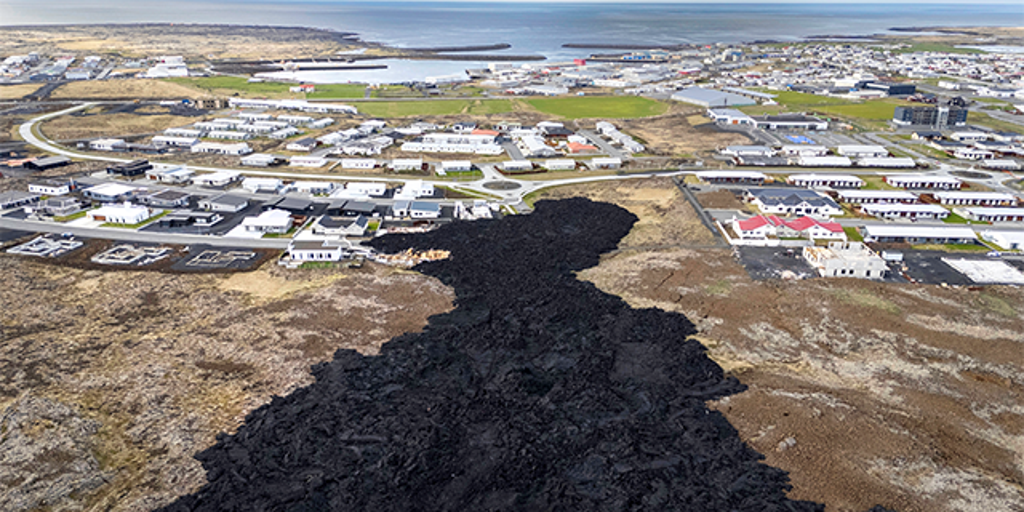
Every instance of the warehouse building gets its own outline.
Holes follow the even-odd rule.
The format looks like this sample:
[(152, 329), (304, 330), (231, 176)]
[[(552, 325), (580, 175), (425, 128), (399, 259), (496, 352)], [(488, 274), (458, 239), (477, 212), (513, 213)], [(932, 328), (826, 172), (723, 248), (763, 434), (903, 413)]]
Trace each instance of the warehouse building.
[(674, 93), (670, 98), (673, 100), (696, 105), (706, 108), (747, 106), (758, 104), (754, 100), (740, 95), (711, 89), (707, 89), (699, 87), (690, 87)]

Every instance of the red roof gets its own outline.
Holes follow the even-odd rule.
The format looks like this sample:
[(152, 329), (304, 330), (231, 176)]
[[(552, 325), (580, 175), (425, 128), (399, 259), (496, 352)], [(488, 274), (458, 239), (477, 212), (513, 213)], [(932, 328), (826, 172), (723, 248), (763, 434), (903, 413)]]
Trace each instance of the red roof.
[(567, 146), (571, 153), (576, 153), (592, 151), (596, 151), (598, 148), (594, 146), (575, 142), (570, 142)]
[(741, 231), (751, 231), (770, 224), (770, 221), (766, 217), (762, 216), (756, 216), (749, 219), (743, 220), (738, 221), (738, 226)]
[(804, 231), (813, 227), (819, 224), (816, 220), (810, 217), (804, 216), (792, 221), (786, 223), (787, 226), (794, 230), (799, 231)]
[(836, 222), (819, 222), (818, 224), (822, 227), (831, 232), (836, 233), (840, 233), (844, 231), (842, 225)]
[(472, 135), (481, 135), (498, 136), (499, 132), (491, 130), (477, 129), (476, 129), (471, 132)]

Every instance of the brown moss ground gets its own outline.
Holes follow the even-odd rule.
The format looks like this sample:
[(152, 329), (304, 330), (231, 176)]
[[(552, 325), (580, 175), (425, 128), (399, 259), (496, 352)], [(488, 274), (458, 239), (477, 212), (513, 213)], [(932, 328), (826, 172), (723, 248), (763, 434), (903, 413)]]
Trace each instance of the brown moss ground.
[(283, 271), (273, 267), (251, 273), (231, 275), (169, 275), (150, 272), (80, 270), (44, 264), (34, 260), (1, 255), (0, 268), (5, 285), (0, 292), (0, 409), (29, 394), (68, 404), (86, 418), (102, 422), (95, 456), (113, 477), (93, 493), (70, 497), (61, 505), (93, 510), (151, 510), (201, 486), (206, 476), (193, 454), (211, 445), (217, 432), (233, 432), (250, 410), (310, 382), (309, 365), (330, 359), (337, 349), (346, 348), (373, 355), (385, 341), (397, 335), (422, 328), (428, 316), (449, 310), (453, 299), (451, 291), (432, 278), (370, 264), (362, 270)]

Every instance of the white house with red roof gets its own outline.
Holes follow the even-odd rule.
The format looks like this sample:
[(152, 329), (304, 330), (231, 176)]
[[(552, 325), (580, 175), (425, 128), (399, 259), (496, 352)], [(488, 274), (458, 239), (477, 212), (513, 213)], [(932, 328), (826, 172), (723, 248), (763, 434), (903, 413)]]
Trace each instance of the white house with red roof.
[(809, 217), (804, 216), (792, 221), (784, 222), (784, 229), (779, 228), (778, 232), (780, 236), (797, 236), (814, 240), (847, 240), (846, 234), (842, 227), (839, 223), (832, 221), (822, 221)]
[(787, 221), (773, 215), (761, 215), (742, 220), (733, 217), (731, 224), (731, 228), (736, 237), (732, 242), (737, 245), (774, 245), (779, 244), (778, 238), (804, 238), (812, 241), (819, 240), (836, 240), (843, 241), (847, 240), (846, 234), (842, 227), (839, 223), (830, 220), (824, 221), (805, 216), (791, 221)]
[(777, 235), (777, 227), (784, 224), (782, 220), (775, 216), (767, 216), (759, 215), (748, 219), (740, 220), (734, 217), (731, 222), (733, 231), (737, 236), (739, 240), (747, 241), (766, 240)]

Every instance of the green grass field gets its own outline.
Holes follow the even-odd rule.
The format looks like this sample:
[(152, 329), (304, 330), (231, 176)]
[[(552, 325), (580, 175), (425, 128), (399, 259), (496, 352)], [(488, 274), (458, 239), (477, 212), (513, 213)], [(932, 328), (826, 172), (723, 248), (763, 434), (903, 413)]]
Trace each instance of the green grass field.
[(373, 116), (386, 118), (393, 117), (471, 114), (481, 115), (503, 113), (512, 111), (512, 104), (510, 100), (457, 100), (425, 101), (379, 102), (370, 102), (360, 103), (356, 106), (360, 112)]
[(593, 97), (540, 98), (525, 100), (529, 105), (541, 112), (558, 116), (569, 119), (594, 118), (633, 118), (648, 117), (663, 114), (669, 109), (667, 104), (644, 98), (633, 96)]
[(183, 85), (194, 87), (208, 91), (221, 90), (234, 90), (256, 94), (281, 93), (288, 93), (289, 89), (293, 84), (274, 82), (256, 82), (250, 83), (244, 78), (229, 76), (212, 76), (210, 77), (182, 78), (168, 78), (163, 80)]
[(986, 114), (980, 112), (972, 111), (968, 115), (968, 123), (984, 126), (1001, 131), (1015, 132), (1018, 133), (1024, 132), (1024, 126), (996, 119)]
[(859, 242), (863, 242), (863, 237), (860, 233), (856, 227), (844, 227), (843, 229), (845, 234), (846, 234), (849, 241)]
[(183, 78), (169, 78), (164, 80), (171, 82), (204, 90), (208, 92), (225, 94), (234, 91), (251, 95), (263, 95), (305, 97), (310, 99), (351, 98), (364, 98), (365, 85), (357, 84), (316, 84), (316, 92), (306, 95), (299, 93), (290, 93), (289, 89), (296, 84), (269, 81), (259, 82), (249, 82), (244, 78), (229, 76), (213, 76), (209, 77)]
[(797, 92), (793, 91), (765, 91), (771, 94), (776, 94), (775, 101), (780, 104), (788, 106), (806, 106), (833, 105), (850, 103), (850, 101), (845, 99)]
[(931, 52), (961, 54), (982, 54), (986, 52), (981, 50), (969, 48), (958, 48), (952, 45), (941, 43), (914, 43), (908, 48), (895, 50), (895, 53)]
[(366, 86), (362, 84), (317, 84), (315, 92), (306, 95), (307, 99), (326, 99), (337, 98), (341, 99), (350, 98), (364, 98)]

